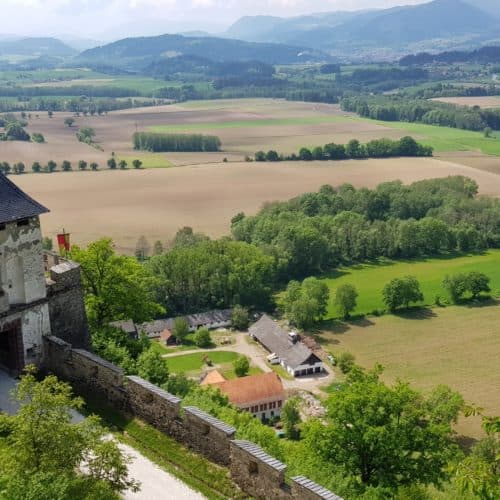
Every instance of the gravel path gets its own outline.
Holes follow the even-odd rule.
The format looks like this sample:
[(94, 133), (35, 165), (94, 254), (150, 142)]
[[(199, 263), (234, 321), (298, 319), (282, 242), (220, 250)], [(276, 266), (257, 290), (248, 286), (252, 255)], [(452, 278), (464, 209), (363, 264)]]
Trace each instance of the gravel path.
[(123, 444), (119, 444), (120, 448), (133, 459), (129, 466), (130, 476), (141, 482), (141, 489), (138, 493), (126, 492), (123, 496), (124, 500), (203, 500), (205, 497), (190, 488), (174, 476), (166, 472), (132, 448)]

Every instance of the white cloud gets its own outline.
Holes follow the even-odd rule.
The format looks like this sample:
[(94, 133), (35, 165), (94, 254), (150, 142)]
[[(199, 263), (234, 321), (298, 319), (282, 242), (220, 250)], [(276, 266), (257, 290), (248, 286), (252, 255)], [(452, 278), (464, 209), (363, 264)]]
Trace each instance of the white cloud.
[(102, 36), (107, 33), (111, 36), (120, 36), (119, 29), (123, 28), (123, 35), (156, 32), (176, 32), (188, 29), (221, 29), (242, 15), (268, 14), (272, 15), (289, 16), (306, 13), (336, 10), (352, 10), (393, 6), (393, 5), (422, 3), (430, 0), (1, 0), (2, 19), (9, 20), (4, 25), (5, 32), (27, 35), (34, 34), (72, 34), (83, 37)]

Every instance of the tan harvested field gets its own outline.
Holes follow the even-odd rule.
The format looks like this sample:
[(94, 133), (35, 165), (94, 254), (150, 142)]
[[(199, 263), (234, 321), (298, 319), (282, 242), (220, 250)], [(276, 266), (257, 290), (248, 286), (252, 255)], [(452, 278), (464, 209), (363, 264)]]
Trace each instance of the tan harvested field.
[[(138, 130), (147, 130), (154, 126), (180, 127), (179, 132), (213, 134), (221, 137), (224, 152), (217, 156), (204, 153), (197, 153), (186, 155), (164, 154), (166, 165), (170, 162), (176, 165), (201, 164), (214, 161), (214, 157), (221, 161), (225, 157), (232, 161), (242, 161), (246, 155), (253, 155), (256, 151), (274, 149), (284, 153), (296, 152), (303, 146), (323, 145), (329, 142), (345, 143), (354, 138), (364, 141), (382, 137), (399, 138), (407, 134), (403, 131), (369, 122), (350, 119), (354, 116), (343, 112), (338, 105), (291, 102), (269, 99), (241, 99), (224, 101), (196, 102), (147, 108), (139, 108), (112, 112), (105, 116), (78, 117), (71, 129), (64, 125), (64, 121), (71, 113), (55, 113), (52, 119), (45, 113), (33, 113), (27, 129), (30, 133), (39, 132), (45, 136), (46, 144), (15, 142), (0, 143), (0, 160), (12, 163), (23, 161), (29, 169), (35, 160), (43, 164), (52, 159), (60, 164), (65, 159), (75, 164), (80, 160), (98, 163), (103, 169), (112, 152), (128, 158), (133, 156), (141, 158), (148, 154), (135, 152), (132, 147), (132, 134)], [(90, 126), (96, 130), (96, 140), (105, 151), (78, 142), (75, 135), (79, 127)]]
[[(370, 368), (380, 362), (385, 368), (384, 376), (390, 383), (399, 378), (427, 392), (439, 384), (448, 385), (462, 394), (468, 403), (474, 403), (483, 408), (488, 415), (500, 415), (500, 337), (499, 333), (500, 315), (500, 302), (482, 307), (451, 307), (411, 313), (400, 317), (390, 315), (379, 318), (369, 318), (347, 325), (338, 326), (321, 334), (322, 339), (333, 353), (352, 352), (360, 365)], [(466, 436), (478, 437), (482, 435), (479, 419), (460, 419), (457, 431)]]
[(485, 96), (483, 97), (445, 97), (432, 99), (432, 100), (465, 106), (478, 106), (482, 108), (491, 108), (500, 107), (500, 96)]
[(347, 182), (359, 187), (373, 187), (382, 182), (399, 179), (405, 182), (458, 174), (473, 177), (479, 184), (482, 193), (496, 196), (500, 195), (500, 176), (468, 167), (434, 159), (415, 159), (402, 159), (304, 163), (300, 162), (271, 164), (243, 163), (210, 164), (178, 168), (118, 171), (57, 173), (50, 175), (25, 175), (14, 178), (20, 187), (51, 209), (51, 213), (42, 217), (44, 233), (52, 236), (64, 228), (72, 233), (74, 241), (83, 244), (103, 236), (110, 236), (115, 240), (120, 251), (132, 252), (139, 237), (144, 234), (150, 241), (170, 239), (180, 227), (189, 226), (215, 237), (229, 233), (231, 218), (240, 211), (253, 215), (265, 202), (286, 199), (305, 192), (318, 189), (323, 184), (339, 185)]
[(487, 155), (476, 152), (455, 152), (451, 153), (449, 152), (438, 155), (439, 158), (462, 165), (485, 171), (494, 173), (500, 175), (500, 157), (498, 156)]

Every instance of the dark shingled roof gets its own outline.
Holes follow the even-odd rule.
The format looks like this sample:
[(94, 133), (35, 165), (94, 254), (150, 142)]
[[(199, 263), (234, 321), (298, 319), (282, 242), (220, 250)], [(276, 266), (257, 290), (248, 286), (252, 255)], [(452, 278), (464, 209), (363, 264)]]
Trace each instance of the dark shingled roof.
[(283, 471), (286, 469), (286, 465), (264, 452), (261, 448), (253, 443), (243, 440), (233, 440), (232, 443), (261, 461), (278, 471)]
[(291, 479), (298, 484), (314, 493), (320, 498), (326, 500), (343, 500), (343, 499), (325, 488), (310, 480), (303, 476), (298, 476)]
[(50, 211), (34, 200), (20, 189), (4, 175), (0, 173), (0, 224), (8, 223), (37, 216)]
[(259, 321), (250, 327), (249, 333), (259, 341), (269, 352), (277, 355), (280, 359), (284, 361), (286, 365), (294, 369), (306, 363), (312, 357), (317, 358), (317, 362), (321, 361), (312, 351), (303, 344), (299, 342), (294, 344), (289, 338), (288, 334), (274, 321), (269, 316), (264, 315)]

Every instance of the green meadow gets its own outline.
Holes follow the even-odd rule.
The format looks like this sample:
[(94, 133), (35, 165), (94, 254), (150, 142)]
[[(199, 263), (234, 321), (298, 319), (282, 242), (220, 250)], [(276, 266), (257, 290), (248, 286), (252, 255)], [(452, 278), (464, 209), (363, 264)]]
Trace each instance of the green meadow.
[(245, 128), (252, 127), (277, 126), (302, 125), (310, 125), (331, 123), (335, 123), (345, 121), (347, 117), (339, 116), (317, 116), (313, 117), (304, 117), (273, 119), (265, 119), (247, 120), (203, 123), (180, 124), (164, 125), (149, 127), (149, 131), (161, 133), (179, 131), (198, 131), (220, 129)]
[[(393, 278), (412, 275), (418, 279), (425, 299), (422, 305), (435, 305), (437, 295), (442, 303), (449, 299), (441, 284), (446, 276), (463, 272), (476, 271), (484, 273), (491, 278), (490, 286), (494, 296), (500, 296), (500, 250), (492, 250), (482, 254), (477, 254), (455, 257), (428, 258), (430, 259), (400, 261), (384, 260), (374, 263), (365, 263), (339, 269), (324, 278), (330, 289), (331, 296), (333, 297), (338, 286), (347, 283), (353, 284), (359, 293), (358, 305), (354, 313), (356, 315), (368, 314), (375, 311), (383, 311), (385, 307), (382, 298), (382, 288)], [(330, 304), (327, 317), (330, 319), (335, 317), (335, 312), (332, 304)]]
[(174, 166), (171, 162), (166, 159), (163, 154), (150, 154), (152, 155), (143, 156), (139, 155), (135, 156), (121, 156), (117, 157), (117, 162), (124, 160), (127, 162), (129, 169), (133, 169), (133, 161), (137, 159), (143, 162), (141, 168), (144, 169), (169, 168)]
[(477, 132), (453, 128), (422, 124), (418, 123), (377, 121), (361, 118), (351, 118), (355, 120), (360, 120), (403, 131), (409, 135), (411, 135), (424, 144), (433, 147), (436, 153), (441, 153), (459, 151), (479, 151), (485, 154), (491, 155), (500, 156), (500, 133), (494, 133), (490, 138), (486, 138), (482, 132)]

